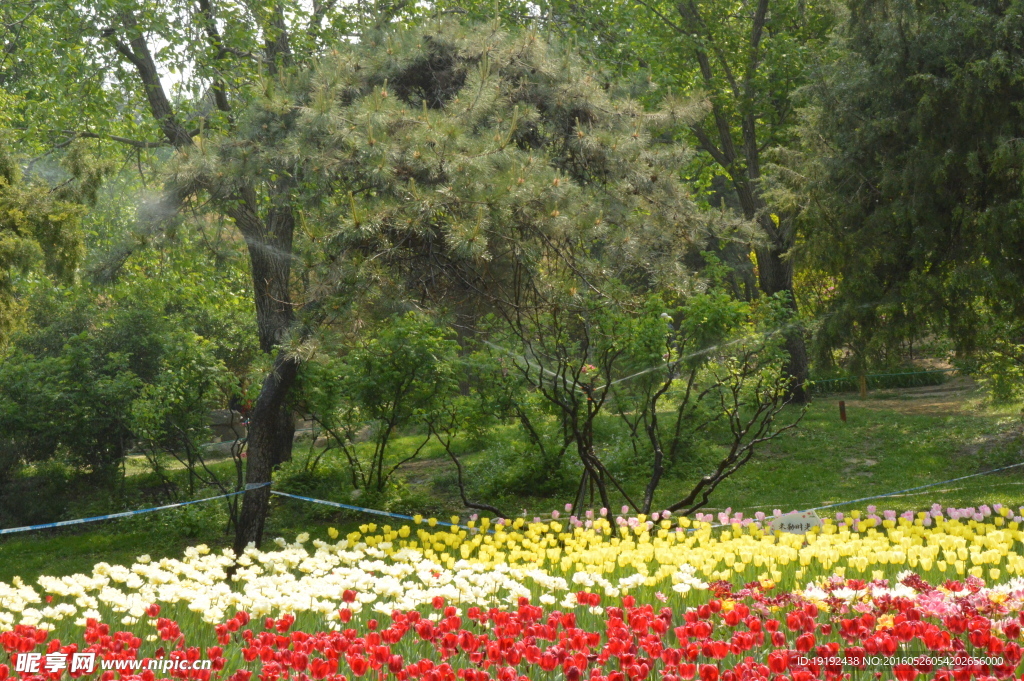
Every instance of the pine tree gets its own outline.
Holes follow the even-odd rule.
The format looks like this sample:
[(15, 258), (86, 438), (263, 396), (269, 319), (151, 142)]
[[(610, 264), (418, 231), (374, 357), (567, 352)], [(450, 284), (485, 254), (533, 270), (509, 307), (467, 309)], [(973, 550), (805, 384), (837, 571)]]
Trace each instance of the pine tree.
[[(652, 114), (571, 54), (551, 46), (533, 32), (508, 34), (493, 28), (446, 25), (365, 35), (357, 45), (340, 46), (311, 68), (268, 78), (237, 117), (237, 133), (207, 136), (181, 154), (171, 183), (179, 187), (203, 187), (211, 206), (231, 216), (248, 239), (242, 202), (293, 216), (296, 238), (248, 241), (256, 286), (266, 266), (285, 268), (272, 278), (289, 284), (289, 314), (296, 318), (275, 341), (285, 348), (263, 390), (284, 403), (300, 356), (299, 347), (339, 310), (352, 289), (368, 282), (415, 304), (465, 302), (511, 313), (544, 286), (599, 288), (614, 277), (640, 289), (687, 286), (683, 257), (715, 228), (698, 212), (674, 172), (689, 152), (659, 130), (691, 120), (694, 112), (673, 103)], [(265, 492), (247, 493), (235, 549), (259, 539), (266, 508)], [(247, 483), (269, 482), (274, 457), (250, 452)]]

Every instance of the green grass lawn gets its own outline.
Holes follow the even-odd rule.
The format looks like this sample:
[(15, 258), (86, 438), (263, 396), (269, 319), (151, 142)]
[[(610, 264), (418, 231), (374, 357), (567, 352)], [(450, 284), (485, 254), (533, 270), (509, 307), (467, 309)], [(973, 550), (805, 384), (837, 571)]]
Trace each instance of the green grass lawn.
[[(751, 463), (717, 489), (707, 510), (716, 511), (727, 507), (746, 512), (803, 509), (887, 493), (984, 471), (1023, 461), (1021, 405), (994, 407), (964, 378), (942, 387), (872, 392), (865, 400), (853, 394), (817, 398), (798, 427), (765, 446)], [(0, 581), (10, 581), (14, 574), (31, 581), (39, 575), (88, 572), (96, 562), (131, 563), (137, 555), (179, 556), (184, 547), (205, 542), (216, 550), (232, 543), (224, 529), (227, 516), (223, 502), (210, 503), (72, 529), (27, 533), (0, 538)], [(924, 509), (936, 502), (946, 505), (969, 506), (998, 502), (1019, 506), (1024, 504), (1024, 466), (997, 474), (981, 476), (891, 498), (831, 509), (826, 514), (877, 504), (880, 509)], [(457, 491), (451, 486), (452, 466), (436, 447), (425, 448), (423, 460), (402, 472), (409, 507), (392, 508), (400, 512), (445, 513), (458, 510)], [(275, 497), (267, 535), (292, 537), (303, 530), (322, 537), (331, 524), (343, 530), (371, 518), (346, 515), (331, 508)], [(283, 481), (294, 492), (350, 504), (347, 491), (328, 476), (319, 483), (293, 470)], [(516, 499), (517, 510), (541, 513), (563, 506), (564, 499)], [(665, 506), (688, 489), (685, 480), (665, 481), (655, 503)], [(395, 441), (399, 454), (415, 448), (422, 439), (412, 436)], [(140, 472), (127, 482), (142, 491), (153, 482)], [(848, 422), (839, 421), (838, 399), (846, 401)], [(470, 466), (482, 456), (468, 452), (463, 459)], [(309, 447), (308, 441), (296, 450), (300, 463)], [(230, 461), (214, 464), (226, 473), (231, 465)], [(153, 505), (140, 494), (138, 508)], [(72, 509), (92, 509), (89, 503), (77, 503)]]
[[(1023, 461), (1020, 406), (992, 407), (975, 391), (921, 395), (916, 391), (889, 391), (860, 399), (855, 393), (816, 399), (798, 429), (782, 435), (737, 475), (720, 486), (712, 505), (745, 511), (804, 509), (887, 493), (964, 476)], [(864, 502), (848, 508), (862, 507), (869, 503), (898, 510), (926, 508), (932, 504), (975, 506), (985, 503), (1024, 504), (1024, 466), (995, 474), (981, 476), (881, 500)], [(839, 421), (838, 399), (846, 401), (847, 423)], [(842, 506), (828, 511), (847, 510)]]

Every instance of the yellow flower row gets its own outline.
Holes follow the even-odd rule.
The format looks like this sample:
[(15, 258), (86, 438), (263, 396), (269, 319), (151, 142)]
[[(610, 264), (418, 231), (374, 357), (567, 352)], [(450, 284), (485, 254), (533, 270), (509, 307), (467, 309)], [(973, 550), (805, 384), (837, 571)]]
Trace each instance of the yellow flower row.
[(406, 548), (422, 551), (426, 558), (450, 567), (460, 560), (525, 569), (543, 568), (554, 574), (568, 576), (580, 572), (603, 576), (632, 570), (647, 576), (651, 586), (685, 565), (692, 565), (703, 578), (735, 580), (735, 576), (802, 579), (839, 572), (847, 576), (871, 578), (907, 569), (952, 577), (968, 575), (996, 579), (1024, 574), (1023, 533), (1017, 522), (1007, 521), (1005, 508), (1001, 513), (985, 521), (929, 518), (922, 512), (913, 520), (901, 518), (894, 520), (860, 519), (858, 511), (839, 522), (829, 519), (806, 534), (779, 533), (753, 524), (714, 528), (708, 523), (682, 518), (651, 523), (642, 515), (629, 525), (615, 525), (601, 517), (589, 527), (571, 527), (557, 521), (533, 522), (518, 519), (508, 524), (494, 524), (485, 518), (462, 527), (438, 528), (434, 518), (395, 528), (368, 523), (346, 537), (350, 545), (382, 546), (389, 555)]

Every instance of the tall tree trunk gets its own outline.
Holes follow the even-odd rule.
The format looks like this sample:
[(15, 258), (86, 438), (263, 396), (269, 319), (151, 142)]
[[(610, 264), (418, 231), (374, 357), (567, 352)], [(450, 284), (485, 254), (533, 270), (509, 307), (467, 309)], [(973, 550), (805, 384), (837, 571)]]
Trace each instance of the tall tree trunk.
[[(751, 220), (756, 220), (766, 238), (763, 244), (756, 248), (759, 287), (763, 294), (771, 296), (781, 292), (787, 293), (787, 303), (795, 317), (798, 311), (793, 286), (793, 267), (788, 255), (794, 241), (791, 216), (772, 216), (752, 181), (745, 177), (734, 178), (733, 182), (745, 216)], [(807, 398), (805, 384), (808, 379), (809, 369), (805, 340), (799, 324), (793, 323), (783, 330), (788, 358), (784, 370), (790, 378), (788, 394), (789, 400), (798, 404), (806, 403)]]
[[(700, 124), (691, 125), (691, 130), (697, 138), (701, 147), (718, 163), (730, 178), (745, 218), (757, 222), (765, 236), (765, 245), (756, 248), (761, 292), (769, 296), (784, 291), (789, 293), (789, 304), (796, 313), (792, 267), (785, 257), (794, 244), (793, 225), (774, 221), (760, 192), (760, 152), (755, 81), (761, 62), (761, 44), (769, 14), (769, 0), (757, 0), (752, 16), (749, 38), (745, 52), (747, 60), (742, 72), (733, 72), (723, 58), (723, 46), (717, 44), (696, 0), (682, 0), (675, 5), (682, 24), (668, 23), (676, 32), (686, 35), (686, 40), (701, 37), (694, 51), (705, 87), (710, 91), (717, 89), (714, 71), (716, 67), (724, 70), (735, 109), (732, 113), (718, 103), (712, 102), (711, 117), (714, 123), (713, 131), (707, 130)], [(789, 397), (794, 402), (806, 402), (804, 384), (808, 375), (807, 355), (802, 333), (796, 326), (786, 331), (786, 346), (790, 356), (785, 370), (791, 378)], [(717, 144), (712, 137), (717, 134)]]
[[(758, 265), (759, 284), (763, 293), (770, 296), (780, 292), (787, 292), (787, 304), (792, 310), (794, 316), (798, 313), (793, 288), (793, 271), (791, 261), (785, 258), (785, 252), (770, 245), (756, 250)], [(809, 373), (808, 360), (803, 332), (799, 324), (792, 324), (784, 330), (785, 346), (789, 356), (783, 371), (791, 378), (789, 392), (790, 400), (796, 403), (804, 403), (807, 399), (805, 386)]]
[(246, 488), (235, 540), (236, 554), (250, 543), (260, 546), (269, 505), (270, 487), (251, 488), (271, 481), (273, 468), (291, 458), (295, 429), (294, 420), (288, 397), (298, 371), (299, 361), (288, 349), (278, 347), (286, 341), (295, 324), (295, 317), (290, 296), (290, 269), (295, 216), (287, 205), (279, 205), (269, 209), (265, 218), (261, 219), (250, 207), (256, 203), (248, 196), (231, 214), (247, 243), (253, 279), (260, 347), (265, 352), (277, 352), (272, 370), (265, 378), (251, 416), (247, 447)]
[(273, 469), (285, 450), (290, 454), (294, 433), (294, 424), (287, 402), (287, 397), (297, 375), (299, 362), (285, 350), (279, 350), (271, 371), (265, 378), (253, 411), (248, 436), (248, 448), (246, 472), (246, 488), (234, 544), (236, 555), (240, 554), (250, 543), (260, 547), (266, 518), (269, 507), (270, 491), (269, 485), (252, 490), (255, 486), (270, 482)]
[[(286, 174), (283, 180), (268, 188), (270, 207), (261, 216), (260, 199), (254, 187), (244, 187), (229, 196), (223, 210), (233, 219), (246, 241), (250, 258), (260, 346), (265, 353), (277, 352), (272, 371), (264, 380), (250, 419), (245, 480), (248, 488), (270, 482), (273, 467), (291, 458), (295, 422), (287, 398), (298, 372), (298, 360), (281, 347), (294, 327), (295, 317), (290, 295), (290, 270), (295, 219), (287, 198), (294, 187), (294, 181)], [(133, 12), (123, 12), (119, 17), (119, 24), (103, 29), (101, 35), (123, 59), (131, 64), (141, 81), (150, 113), (161, 129), (168, 143), (179, 152), (194, 147), (193, 134), (183, 125), (160, 80), (158, 68), (138, 17)], [(293, 62), (283, 3), (277, 2), (267, 6), (264, 52), (272, 75)], [(235, 541), (236, 552), (251, 542), (259, 545), (269, 505), (269, 487), (265, 486), (245, 493)], [(208, 177), (187, 186), (169, 186), (163, 201), (151, 207), (146, 218), (155, 225), (161, 225), (176, 215), (185, 200), (204, 188), (217, 197), (221, 189)], [(218, 60), (225, 56), (212, 4), (201, 0), (199, 6), (205, 31)], [(227, 113), (231, 108), (221, 84), (214, 84), (217, 107)]]

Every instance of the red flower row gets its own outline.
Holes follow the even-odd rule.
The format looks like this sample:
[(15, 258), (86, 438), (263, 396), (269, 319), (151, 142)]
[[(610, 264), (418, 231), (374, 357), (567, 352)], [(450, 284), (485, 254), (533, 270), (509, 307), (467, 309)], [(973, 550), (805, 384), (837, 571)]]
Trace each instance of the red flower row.
[[(342, 631), (296, 631), (292, 615), (256, 621), (243, 611), (214, 628), (218, 645), (201, 649), (187, 642), (198, 633), (183, 631), (177, 622), (162, 617), (156, 604), (147, 610), (159, 640), (150, 657), (190, 661), (211, 659), (211, 669), (172, 670), (171, 679), (249, 681), (254, 674), (261, 681), (341, 681), (364, 676), (401, 681), (525, 681), (542, 678), (600, 681), (686, 680), (717, 681), (837, 681), (865, 675), (911, 681), (919, 677), (939, 681), (1013, 679), (1023, 656), (1019, 642), (1024, 615), (984, 613), (964, 597), (957, 611), (941, 616), (924, 612), (914, 598), (877, 597), (856, 614), (837, 608), (823, 609), (798, 597), (770, 599), (719, 591), (719, 597), (686, 612), (638, 604), (629, 596), (595, 616), (589, 609), (601, 602), (595, 594), (578, 594), (579, 611), (548, 611), (522, 598), (516, 609), (468, 609), (465, 613), (437, 598), (434, 613), (392, 612), (388, 621), (369, 620), (345, 608), (338, 613)], [(0, 635), (0, 644), (10, 657), (43, 649), (48, 653), (94, 652), (103, 660), (136, 660), (148, 653), (138, 635), (89, 620), (81, 643), (50, 639), (47, 632), (24, 626)], [(27, 681), (53, 681), (71, 672), (19, 673), (13, 665), (0, 664), (0, 681), (16, 674)], [(154, 672), (129, 673), (106, 670), (100, 680), (157, 681)]]

